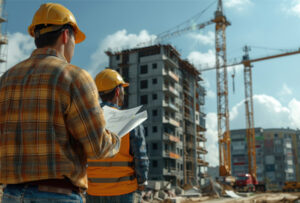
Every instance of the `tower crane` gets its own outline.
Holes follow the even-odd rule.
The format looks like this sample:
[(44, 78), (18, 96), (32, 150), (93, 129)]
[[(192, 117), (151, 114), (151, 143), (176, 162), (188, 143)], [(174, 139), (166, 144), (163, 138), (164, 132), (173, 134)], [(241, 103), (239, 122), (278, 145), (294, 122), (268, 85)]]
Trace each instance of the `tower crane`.
[(170, 32), (166, 32), (158, 36), (154, 41), (150, 41), (138, 44), (137, 46), (140, 46), (159, 43), (164, 40), (183, 33), (197, 29), (202, 29), (209, 25), (215, 23), (215, 35), (216, 67), (217, 99), (218, 128), (218, 133), (219, 155), (219, 172), (220, 176), (231, 176), (230, 147), (230, 132), (229, 125), (228, 90), (227, 68), (226, 49), (226, 27), (230, 25), (230, 23), (226, 18), (223, 12), (223, 7), (222, 0), (218, 0), (217, 9), (214, 14), (214, 18), (206, 22), (199, 24), (186, 27)]
[[(246, 53), (243, 56), (242, 61), (236, 63), (228, 64), (227, 67), (231, 66), (242, 65), (244, 66), (244, 83), (245, 101), (245, 105), (246, 127), (246, 134), (248, 149), (248, 171), (249, 173), (257, 184), (256, 167), (256, 157), (255, 138), (254, 121), (253, 104), (253, 100), (252, 77), (252, 63), (261, 61), (271, 59), (298, 54), (300, 53), (300, 48), (295, 50), (290, 51), (273, 55), (250, 59), (249, 55), (249, 51), (251, 50), (249, 46), (245, 46), (242, 50)], [(218, 67), (210, 67), (212, 68), (207, 68), (200, 70), (200, 72), (205, 71), (216, 69), (216, 71)], [(228, 163), (230, 163), (230, 155), (229, 157)]]
[(222, 1), (218, 0), (218, 5), (217, 10), (215, 13), (215, 17), (214, 22), (216, 23), (215, 30), (215, 39), (216, 61), (216, 71), (217, 93), (217, 103), (218, 125), (218, 131), (219, 153), (219, 176), (231, 176), (230, 141), (229, 116), (228, 103), (228, 90), (227, 69), (226, 46), (226, 33), (225, 35), (226, 28), (230, 23), (223, 14), (223, 8)]

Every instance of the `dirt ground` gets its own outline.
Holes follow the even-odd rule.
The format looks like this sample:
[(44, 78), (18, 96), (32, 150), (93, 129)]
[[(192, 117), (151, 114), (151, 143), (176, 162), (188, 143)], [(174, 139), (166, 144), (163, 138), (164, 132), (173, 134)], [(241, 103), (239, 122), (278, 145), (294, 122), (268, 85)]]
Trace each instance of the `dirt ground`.
[(207, 197), (191, 198), (181, 201), (183, 203), (192, 203), (196, 202), (207, 203), (300, 203), (300, 193), (284, 193), (278, 192), (280, 193), (267, 193), (253, 194), (249, 194), (245, 193), (240, 195), (244, 195), (246, 197), (237, 198), (223, 197), (219, 198), (215, 197)]

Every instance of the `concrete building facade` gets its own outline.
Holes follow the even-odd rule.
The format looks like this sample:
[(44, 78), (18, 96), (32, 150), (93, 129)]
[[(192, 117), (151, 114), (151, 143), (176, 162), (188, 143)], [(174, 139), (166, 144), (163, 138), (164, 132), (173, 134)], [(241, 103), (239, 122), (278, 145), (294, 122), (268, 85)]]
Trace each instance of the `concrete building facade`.
[[(290, 129), (276, 128), (269, 129), (257, 128), (255, 130), (256, 155), (257, 173), (257, 177), (260, 182), (264, 182), (270, 188), (281, 188), (284, 184), (284, 182), (291, 181), (295, 181), (299, 180), (299, 163), (298, 159), (300, 146), (299, 141), (299, 131)], [(248, 156), (246, 138), (246, 129), (231, 130), (231, 142), (232, 174), (234, 176), (248, 172)]]
[(109, 67), (118, 71), (130, 85), (126, 90), (126, 94), (124, 104), (124, 108), (132, 108), (141, 105), (148, 111), (148, 119), (144, 124), (148, 153), (150, 160), (150, 169), (149, 178), (152, 180), (164, 180), (169, 181), (174, 185), (178, 185), (186, 183), (199, 184), (204, 184), (207, 173), (207, 168), (208, 164), (205, 160), (205, 154), (207, 154), (205, 147), (205, 115), (203, 109), (205, 94), (205, 90), (201, 84), (202, 79), (200, 74), (193, 65), (180, 58), (180, 54), (170, 45), (155, 45), (153, 46), (121, 51), (113, 53), (109, 51), (105, 53), (109, 56)]

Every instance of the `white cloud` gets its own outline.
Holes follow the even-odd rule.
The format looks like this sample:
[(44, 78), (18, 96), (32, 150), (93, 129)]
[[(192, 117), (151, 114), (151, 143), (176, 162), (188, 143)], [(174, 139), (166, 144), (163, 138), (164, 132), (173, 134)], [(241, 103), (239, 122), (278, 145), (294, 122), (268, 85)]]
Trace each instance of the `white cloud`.
[[(244, 106), (244, 101), (242, 101), (238, 103), (233, 107), (232, 108), (230, 112), (229, 111), (230, 118), (230, 122), (235, 120), (236, 118), (238, 121), (238, 115), (239, 117), (241, 113), (245, 113), (243, 112), (245, 111), (241, 112), (241, 108), (242, 109), (246, 108)], [(240, 128), (242, 128), (241, 126)]]
[(212, 99), (216, 98), (216, 96), (215, 92), (211, 90), (207, 90), (207, 95), (206, 95), (208, 99)]
[(284, 83), (281, 90), (279, 92), (279, 96), (284, 97), (290, 95), (294, 94), (293, 93), (293, 91)]
[[(254, 123), (255, 127), (270, 128), (278, 128), (285, 127), (296, 128), (300, 128), (300, 116), (299, 111), (300, 103), (296, 99), (292, 99), (287, 106), (283, 106), (278, 100), (271, 96), (265, 95), (253, 95), (254, 115)], [(244, 101), (241, 101), (233, 107), (230, 113), (230, 129), (238, 129), (245, 128), (245, 118), (246, 120)]]
[(108, 64), (108, 58), (105, 53), (105, 51), (109, 50), (116, 51), (120, 51), (124, 49), (127, 49), (134, 48), (137, 44), (150, 41), (150, 40), (154, 40), (156, 37), (155, 35), (151, 35), (145, 30), (140, 31), (139, 35), (127, 33), (128, 32), (124, 29), (116, 32), (110, 35), (109, 35), (102, 41), (100, 43), (97, 50), (92, 54), (91, 59), (91, 64), (88, 71), (93, 75), (105, 68)]
[(197, 43), (207, 45), (214, 45), (215, 36), (214, 32), (210, 31), (205, 35), (205, 34), (198, 33), (200, 34), (192, 33), (191, 32), (188, 36), (196, 41)]
[(209, 163), (210, 166), (215, 166), (219, 165), (219, 156), (218, 141), (217, 122), (217, 117), (216, 113), (208, 113), (206, 117), (206, 129), (207, 127), (206, 136), (207, 140), (206, 144), (206, 148), (208, 152), (206, 159)]
[(29, 57), (31, 53), (34, 49), (35, 47), (33, 38), (26, 34), (25, 34), (17, 32), (16, 33), (8, 34), (7, 61), (7, 68), (9, 68), (21, 61)]
[(191, 52), (188, 56), (187, 58), (189, 62), (193, 64), (197, 68), (201, 70), (201, 69), (213, 67), (215, 66), (215, 53), (213, 49), (209, 49), (208, 52), (204, 53), (196, 51)]
[[(228, 76), (231, 76), (232, 74), (241, 75), (239, 74), (244, 73), (244, 67), (241, 63), (240, 65), (232, 66), (228, 66), (227, 72), (228, 70)], [(227, 65), (233, 64), (231, 63), (227, 63)]]
[(300, 0), (287, 0), (289, 1), (284, 1), (282, 4), (282, 8), (285, 13), (289, 15), (293, 15), (299, 17), (300, 19)]
[(293, 99), (289, 102), (288, 107), (289, 111), (290, 109), (289, 119), (288, 119), (290, 122), (290, 126), (293, 128), (300, 128), (300, 101), (295, 100), (297, 99)]
[(242, 11), (248, 7), (252, 4), (251, 0), (225, 0), (224, 2), (224, 6), (228, 8), (231, 8), (239, 10), (237, 11)]

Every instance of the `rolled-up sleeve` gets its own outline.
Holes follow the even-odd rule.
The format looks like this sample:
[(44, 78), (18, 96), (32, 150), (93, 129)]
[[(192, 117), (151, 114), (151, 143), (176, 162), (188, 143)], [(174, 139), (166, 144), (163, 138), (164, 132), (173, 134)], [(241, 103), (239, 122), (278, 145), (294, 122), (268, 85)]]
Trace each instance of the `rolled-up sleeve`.
[(68, 130), (75, 139), (79, 141), (82, 145), (86, 154), (87, 158), (92, 159), (96, 159), (110, 157), (114, 156), (119, 150), (120, 145), (120, 141), (117, 135), (114, 134), (105, 129), (105, 121), (103, 113), (98, 101), (98, 94), (97, 89), (93, 80), (87, 72), (83, 70), (72, 84), (70, 88), (71, 95), (70, 96), (71, 100), (66, 112), (66, 118), (67, 126)]

